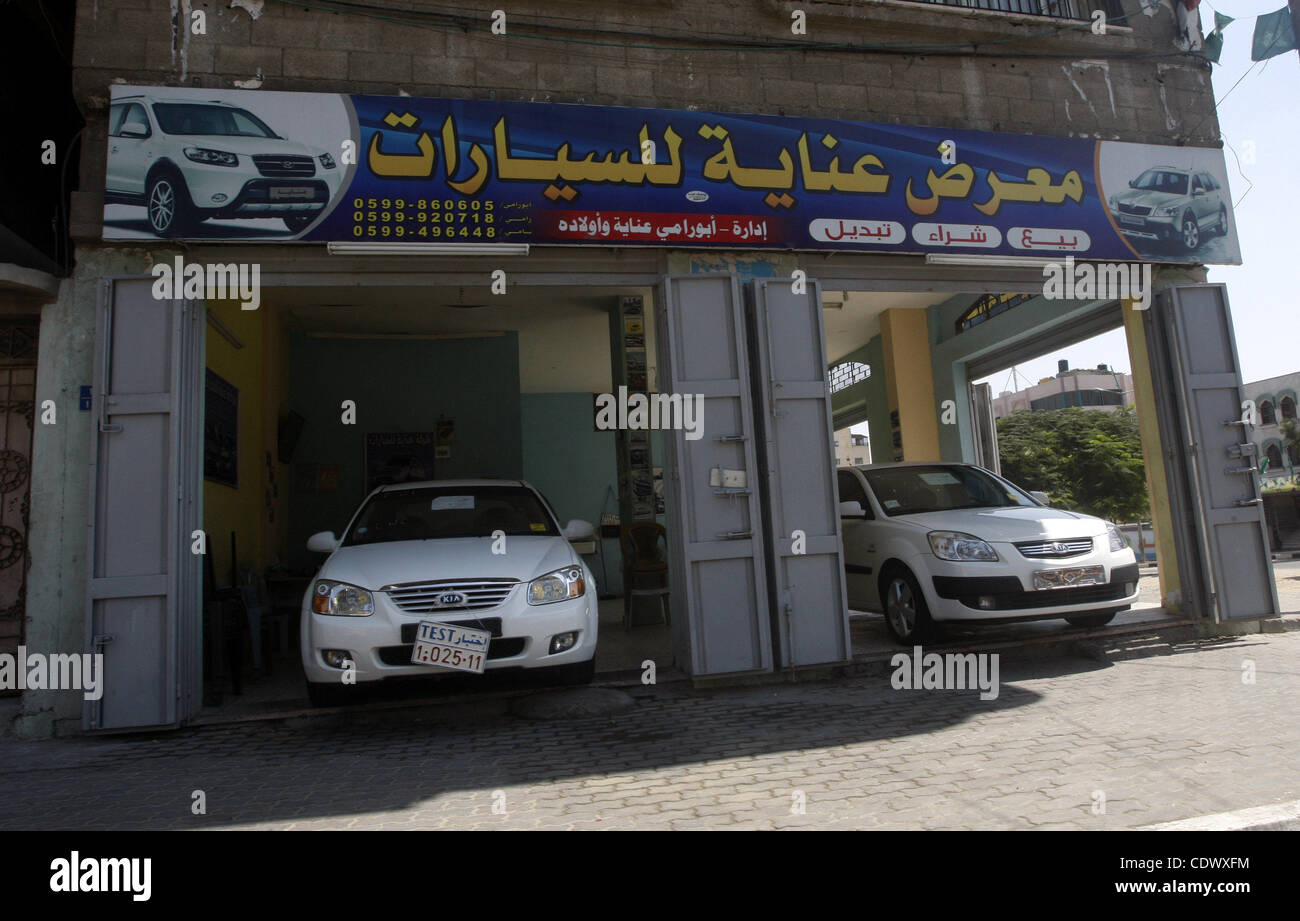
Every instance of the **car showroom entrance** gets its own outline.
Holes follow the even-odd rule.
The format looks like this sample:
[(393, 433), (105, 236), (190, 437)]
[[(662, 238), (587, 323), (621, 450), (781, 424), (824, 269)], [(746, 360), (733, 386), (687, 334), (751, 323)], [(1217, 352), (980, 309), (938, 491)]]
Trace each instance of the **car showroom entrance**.
[[(627, 671), (667, 663), (697, 681), (837, 665), (853, 654), (832, 429), (862, 413), (900, 461), (990, 461), (968, 384), (1021, 348), (1039, 351), (1094, 324), (1124, 323), (1134, 355), (1135, 386), (1151, 407), (1143, 447), (1169, 501), (1155, 512), (1179, 578), (1162, 566), (1166, 597), (1208, 622), (1262, 617), (1274, 610), (1254, 479), (1221, 462), (1240, 444), (1239, 387), (1226, 297), (1197, 264), (1157, 265), (1144, 303), (1117, 291), (1048, 292), (1043, 270), (1058, 264), (1131, 268), (1195, 257), (1135, 249), (1116, 222), (1116, 194), (1166, 152), (1140, 145), (953, 131), (959, 162), (937, 129), (656, 110), (566, 107), (566, 120), (544, 104), (331, 96), (325, 122), (304, 122), (302, 94), (221, 92), (225, 105), (287, 127), (332, 191), (305, 227), (278, 218), (197, 211), (185, 230), (142, 224), (106, 203), (103, 247), (84, 253), (69, 312), (96, 320), (85, 643), (105, 656), (106, 695), (85, 712), (90, 729), (177, 725), (199, 713), (215, 640), (205, 640), (204, 599), (221, 590), (235, 609), (261, 608), (273, 629), (247, 627), (249, 656), (292, 646), (291, 617), (275, 617), (311, 584), (318, 551), (349, 543), (348, 519), (371, 487), (436, 478), (529, 480), (549, 499), (548, 531), (585, 521), (594, 533), (570, 532), (595, 586), (629, 582), (607, 525), (661, 524), (636, 551), (667, 583), (668, 625), (628, 631)], [(178, 174), (262, 167), (208, 139)], [(325, 587), (323, 603), (365, 612), (365, 595), (419, 581), (402, 575), (361, 586)], [(979, 297), (1034, 295), (968, 329), (955, 323)], [(662, 621), (665, 588), (637, 582), (629, 620)], [(827, 367), (849, 357), (874, 369), (858, 388), (831, 394)], [(477, 511), (475, 494), (376, 527), (438, 528), (430, 513)], [(299, 177), (249, 178), (299, 212)], [(173, 261), (198, 267), (198, 288), (157, 286)], [(655, 395), (669, 419), (635, 424), (632, 397)], [(240, 278), (240, 298), (211, 283), (218, 267)], [(123, 86), (113, 93), (156, 108), (162, 96)], [(1198, 168), (1223, 172), (1220, 151), (1195, 150)], [(1181, 458), (1166, 446), (1192, 443), (1203, 455)], [(197, 91), (167, 90), (202, 109)], [(382, 648), (408, 645), (400, 630)]]

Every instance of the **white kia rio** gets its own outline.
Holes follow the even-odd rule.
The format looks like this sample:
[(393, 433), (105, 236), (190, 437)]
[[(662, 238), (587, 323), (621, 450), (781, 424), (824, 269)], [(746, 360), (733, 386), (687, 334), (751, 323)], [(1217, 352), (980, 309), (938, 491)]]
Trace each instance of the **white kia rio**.
[(394, 677), (509, 668), (546, 669), (564, 683), (588, 683), (593, 677), (597, 634), (597, 591), (593, 576), (570, 542), (592, 539), (593, 525), (574, 519), (561, 529), (549, 504), (538, 491), (523, 481), (481, 480), (441, 480), (382, 486), (364, 500), (340, 539), (331, 532), (315, 533), (308, 542), (308, 549), (329, 554), (304, 596), (300, 635), (301, 655), (312, 702), (321, 706), (345, 701), (355, 685)]
[(893, 638), (906, 645), (923, 642), (933, 634), (935, 622), (1000, 622), (1061, 617), (1075, 626), (1101, 626), (1137, 600), (1138, 567), (1134, 553), (1114, 527), (1093, 516), (1049, 508), (1042, 493), (1028, 493), (983, 468), (959, 463), (899, 463), (840, 468), (837, 473), (849, 605), (852, 609), (883, 613)]

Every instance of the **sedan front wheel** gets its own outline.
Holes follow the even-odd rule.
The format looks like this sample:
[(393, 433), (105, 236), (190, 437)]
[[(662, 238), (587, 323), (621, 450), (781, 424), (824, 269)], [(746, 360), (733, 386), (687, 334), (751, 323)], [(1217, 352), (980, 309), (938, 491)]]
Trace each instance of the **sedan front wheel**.
[(910, 572), (897, 568), (885, 578), (882, 600), (887, 626), (894, 639), (901, 644), (910, 645), (926, 641), (933, 634), (934, 625), (921, 589)]

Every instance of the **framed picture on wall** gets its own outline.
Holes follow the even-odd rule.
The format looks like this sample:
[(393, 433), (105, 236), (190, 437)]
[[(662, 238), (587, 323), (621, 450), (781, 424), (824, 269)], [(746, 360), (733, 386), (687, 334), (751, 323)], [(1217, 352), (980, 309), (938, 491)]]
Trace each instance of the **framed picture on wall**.
[(235, 488), (238, 487), (239, 418), (239, 389), (209, 369), (205, 369), (204, 444), (204, 478)]
[(379, 486), (430, 479), (434, 478), (437, 439), (434, 432), (415, 432), (411, 433), (368, 433), (366, 437), (365, 462), (366, 494)]

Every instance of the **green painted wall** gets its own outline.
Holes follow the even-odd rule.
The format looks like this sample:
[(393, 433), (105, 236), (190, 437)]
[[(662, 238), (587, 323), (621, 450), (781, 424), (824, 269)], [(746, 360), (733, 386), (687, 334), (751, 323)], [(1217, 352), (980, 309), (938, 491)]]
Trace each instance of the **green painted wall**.
[(870, 437), (873, 463), (892, 461), (892, 447), (890, 441), (889, 412), (882, 336), (876, 335), (865, 345), (844, 357), (843, 361), (859, 361), (868, 365), (872, 372), (870, 377), (832, 395), (832, 409), (835, 429), (839, 430), (849, 424), (857, 424), (864, 409)]
[[(522, 394), (521, 402), (524, 478), (543, 493), (553, 505), (562, 525), (571, 519), (584, 519), (598, 528), (602, 511), (618, 513), (616, 432), (595, 430), (593, 419), (593, 395), (589, 393)], [(595, 558), (588, 558), (603, 595), (621, 589), (621, 559), (617, 540), (604, 540), (605, 574)]]
[[(312, 565), (320, 560), (305, 550), (306, 537), (319, 530), (341, 531), (365, 494), (364, 447), (367, 432), (432, 432), (440, 415), (455, 420), (455, 438), (451, 458), (437, 461), (434, 475), (439, 478), (522, 477), (524, 470), (521, 425), (517, 335), (513, 332), (494, 337), (440, 340), (313, 339), (296, 333), (291, 339), (291, 407), (307, 419), (293, 458), (293, 468), (300, 464), (338, 465), (339, 487), (336, 493), (301, 492), (292, 473), (287, 484), (291, 491), (289, 541), (285, 556), (292, 566)], [(356, 401), (356, 425), (341, 424), (342, 401)]]

